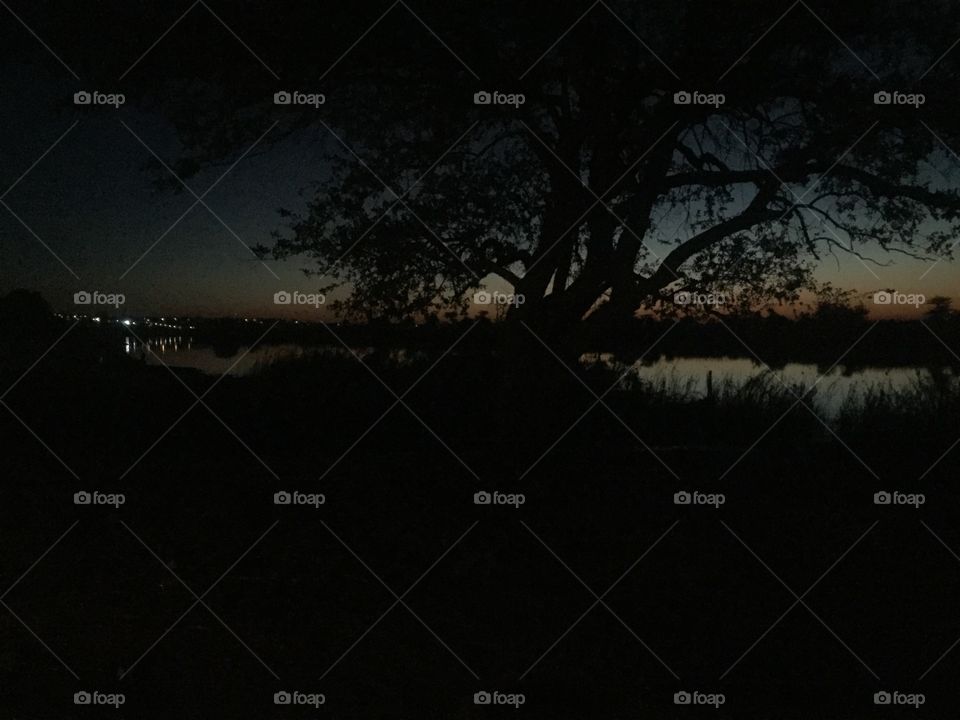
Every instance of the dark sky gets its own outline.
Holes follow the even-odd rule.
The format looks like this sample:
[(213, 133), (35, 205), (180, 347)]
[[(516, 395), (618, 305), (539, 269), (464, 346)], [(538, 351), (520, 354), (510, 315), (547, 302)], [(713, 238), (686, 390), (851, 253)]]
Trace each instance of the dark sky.
[[(47, 69), (30, 63), (4, 66), (0, 83), (13, 102), (3, 102), (0, 118), (4, 136), (3, 191), (47, 151), (47, 155), (2, 199), (30, 229), (0, 206), (0, 288), (38, 288), (58, 309), (67, 307), (76, 289), (124, 292), (130, 313), (191, 313), (221, 315), (263, 314), (272, 308), (272, 293), (279, 289), (315, 290), (317, 284), (298, 271), (307, 261), (260, 262), (205, 207), (198, 205), (148, 251), (195, 201), (186, 191), (179, 193), (156, 186), (157, 173), (143, 170), (151, 156), (130, 130), (169, 164), (176, 159), (180, 144), (167, 122), (129, 107), (88, 110), (67, 105), (76, 84), (64, 70), (65, 78), (50, 77)], [(269, 241), (269, 232), (278, 225), (277, 207), (299, 205), (298, 190), (323, 171), (316, 144), (300, 143), (241, 161), (203, 200), (247, 245)], [(226, 168), (202, 173), (186, 182), (201, 196)]]
[[(259, 262), (243, 244), (269, 243), (269, 233), (280, 224), (277, 207), (299, 208), (304, 203), (297, 192), (326, 173), (320, 149), (331, 141), (322, 131), (239, 163), (204, 200), (240, 240), (200, 204), (177, 223), (178, 218), (194, 201), (192, 195), (156, 188), (156, 174), (143, 171), (150, 155), (124, 123), (167, 162), (173, 163), (181, 150), (171, 127), (163, 118), (138, 110), (132, 103), (121, 108), (75, 108), (69, 103), (78, 81), (37, 40), (22, 59), (0, 66), (0, 132), (2, 136), (2, 198), (11, 210), (0, 206), (0, 293), (19, 287), (40, 290), (58, 311), (72, 309), (72, 294), (80, 289), (125, 293), (128, 314), (184, 314), (318, 317), (317, 311), (276, 307), (271, 296), (280, 289), (315, 292), (321, 281), (304, 277), (300, 270), (311, 263), (306, 259)], [(934, 266), (901, 255), (876, 256), (892, 267), (877, 266), (848, 255), (823, 260), (817, 278), (867, 294), (884, 287), (933, 295), (957, 296), (960, 278), (956, 262), (943, 261)], [(223, 170), (202, 171), (187, 183), (202, 195)], [(945, 154), (934, 173), (958, 170), (960, 159)], [(265, 71), (252, 59), (253, 72)]]

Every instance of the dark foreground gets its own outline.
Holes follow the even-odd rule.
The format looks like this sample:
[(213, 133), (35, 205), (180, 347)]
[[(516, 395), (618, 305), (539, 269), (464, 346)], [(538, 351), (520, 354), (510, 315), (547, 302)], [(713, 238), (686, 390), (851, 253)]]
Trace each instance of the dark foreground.
[[(960, 703), (960, 650), (950, 651), (960, 635), (960, 498), (955, 491), (960, 452), (960, 406), (955, 393), (929, 386), (911, 397), (879, 398), (827, 428), (786, 389), (772, 384), (718, 396), (713, 402), (679, 401), (639, 388), (606, 392), (617, 377), (601, 371), (571, 373), (534, 341), (513, 359), (485, 357), (468, 344), (427, 360), (398, 367), (374, 356), (282, 365), (246, 379), (214, 378), (109, 359), (79, 366), (55, 348), (3, 398), (0, 575), (0, 705), (6, 718), (236, 718), (240, 717), (465, 718), (506, 715), (552, 718), (683, 718), (695, 714), (736, 718), (944, 717)], [(121, 709), (75, 706), (75, 692), (123, 693)], [(884, 691), (923, 695), (923, 707), (874, 705), (874, 694)], [(124, 494), (120, 508), (74, 504), (77, 491)], [(877, 491), (923, 493), (924, 505), (876, 505)], [(274, 705), (280, 691), (324, 695), (322, 707)], [(275, 492), (323, 494), (323, 505), (275, 505)], [(525, 496), (522, 506), (474, 504), (480, 490)], [(724, 495), (722, 506), (676, 504), (679, 491)], [(496, 701), (524, 701), (519, 709), (474, 704), (481, 691), (502, 693)], [(675, 705), (675, 693), (687, 691), (699, 702), (724, 702), (720, 707)], [(4, 390), (28, 368), (13, 362), (3, 373)]]

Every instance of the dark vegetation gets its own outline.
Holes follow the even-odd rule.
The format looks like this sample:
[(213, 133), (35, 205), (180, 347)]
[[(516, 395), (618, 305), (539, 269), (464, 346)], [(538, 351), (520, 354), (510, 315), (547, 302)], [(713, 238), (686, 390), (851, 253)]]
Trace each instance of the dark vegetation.
[[(960, 403), (956, 382), (938, 372), (897, 394), (875, 392), (846, 407), (827, 429), (771, 374), (739, 386), (719, 383), (711, 400), (689, 396), (679, 387), (644, 385), (600, 364), (566, 368), (534, 338), (505, 358), (489, 352), (497, 327), (479, 326), (441, 357), (465, 327), (406, 328), (405, 341), (421, 333), (420, 350), (399, 364), (383, 347), (359, 359), (344, 351), (279, 363), (240, 379), (146, 366), (123, 355), (112, 330), (77, 326), (5, 396), (0, 425), (4, 446), (3, 527), (19, 541), (3, 544), (3, 579), (8, 586), (76, 518), (81, 524), (5, 599), (84, 679), (76, 684), (11, 615), (0, 616), (0, 672), (20, 680), (0, 688), (4, 707), (25, 708), (24, 717), (78, 717), (68, 699), (78, 686), (122, 690), (137, 717), (236, 717), (268, 712), (273, 691), (286, 687), (325, 692), (334, 717), (480, 717), (471, 695), (482, 687), (527, 693), (526, 712), (535, 717), (619, 717), (629, 711), (681, 718), (671, 696), (679, 688), (717, 688), (729, 697), (721, 717), (777, 711), (777, 717), (809, 717), (807, 707), (829, 705), (856, 718), (879, 686), (872, 676), (800, 606), (721, 683), (716, 679), (794, 600), (718, 521), (736, 532), (800, 594), (879, 517), (871, 495), (882, 488), (926, 493), (924, 520), (956, 543), (951, 517), (960, 507), (952, 491), (960, 458), (954, 450), (926, 472), (957, 438)], [(912, 679), (949, 646), (960, 629), (945, 608), (960, 597), (954, 561), (905, 508), (886, 509), (883, 521), (807, 600), (880, 676)], [(67, 327), (33, 298), (5, 298), (2, 386), (12, 385)], [(481, 521), (405, 601), (482, 679), (477, 682), (403, 606), (397, 606), (322, 682), (317, 680), (395, 599), (328, 530), (333, 530), (399, 595), (476, 520)], [(204, 600), (283, 680), (278, 682), (202, 605), (195, 608), (121, 681), (119, 677), (195, 600), (130, 533), (134, 531), (200, 595), (277, 519), (281, 522)], [(594, 600), (519, 520), (542, 539), (599, 595), (677, 519), (682, 522), (605, 598), (630, 631), (599, 605), (522, 680), (517, 679)], [(671, 498), (678, 489), (723, 492), (728, 499), (722, 510), (676, 507)], [(127, 494), (121, 511), (73, 506), (71, 496), (78, 488)], [(322, 509), (275, 507), (271, 495), (281, 488), (326, 494)], [(477, 507), (471, 497), (479, 488), (526, 494), (523, 509)], [(946, 706), (935, 690), (951, 676), (955, 658), (930, 675), (925, 691)], [(49, 713), (29, 711), (54, 687), (63, 694)], [(643, 638), (683, 679), (678, 682), (630, 633)], [(902, 322), (874, 329), (922, 339)], [(788, 328), (828, 336), (813, 318)], [(691, 325), (687, 332), (722, 338), (713, 326)], [(942, 347), (932, 364), (949, 368), (950, 354)], [(774, 684), (788, 662), (795, 682)], [(927, 620), (901, 619), (907, 603)], [(938, 332), (954, 332), (952, 316)]]
[[(634, 318), (637, 310), (657, 314), (675, 291), (736, 293), (749, 309), (821, 292), (815, 270), (838, 254), (880, 266), (899, 257), (950, 262), (960, 228), (956, 170), (960, 5), (943, 0), (785, 3), (682, 0), (543, 2), (278, 3), (274, 0), (169, 4), (101, 0), (95, 6), (16, 2), (28, 31), (4, 13), (0, 54), (32, 74), (31, 58), (59, 82), (36, 94), (53, 118), (96, 128), (107, 108), (72, 105), (72, 81), (48, 47), (67, 53), (84, 85), (125, 92), (123, 119), (159, 152), (144, 178), (184, 193), (211, 183), (243, 155), (312, 170), (298, 207), (284, 209), (249, 257), (298, 262), (356, 325), (278, 325), (263, 342), (295, 342), (363, 348), (362, 360), (338, 350), (224, 379), (147, 364), (122, 353), (126, 329), (55, 318), (41, 299), (20, 293), (0, 303), (0, 593), (0, 716), (28, 720), (94, 717), (70, 702), (77, 689), (125, 692), (129, 701), (116, 718), (551, 718), (763, 718), (955, 717), (960, 590), (957, 472), (959, 466), (958, 319), (943, 303), (921, 321), (871, 323), (858, 308), (831, 302), (797, 320), (741, 312), (710, 318)], [(912, 389), (868, 391), (830, 420), (816, 417), (817, 401), (765, 374), (741, 386), (719, 382), (707, 400), (672, 386), (641, 383), (580, 355), (608, 351), (627, 363), (649, 351), (657, 356), (758, 356), (771, 365), (912, 366), (921, 371)], [(473, 291), (494, 281), (526, 297), (503, 325), (463, 320)], [(266, 328), (259, 323), (196, 321), (197, 341), (233, 358)], [(273, 692), (294, 688), (328, 695), (318, 714), (273, 706)], [(720, 711), (674, 706), (674, 691), (723, 692), (729, 700)], [(480, 689), (527, 694), (521, 712), (472, 705)], [(125, 493), (121, 510), (75, 506), (71, 495), (80, 489)], [(871, 703), (881, 689), (928, 694), (921, 712)], [(321, 509), (274, 506), (272, 493), (283, 489), (326, 494)], [(722, 509), (674, 505), (674, 493), (681, 489), (725, 494)], [(878, 490), (924, 493), (923, 510), (873, 504)], [(480, 489), (525, 494), (522, 509), (472, 504)], [(323, 107), (275, 105), (281, 89), (326, 93)], [(483, 89), (525, 94), (521, 107), (473, 104)], [(925, 105), (875, 105), (875, 92), (924, 92)], [(677, 104), (675, 92), (724, 93), (723, 104)], [(275, 202), (270, 186), (238, 188), (225, 181), (216, 192), (252, 192), (263, 205)], [(90, 190), (114, 188), (91, 158)], [(133, 138), (124, 158), (152, 158)], [(54, 244), (68, 242), (73, 228), (59, 227)]]

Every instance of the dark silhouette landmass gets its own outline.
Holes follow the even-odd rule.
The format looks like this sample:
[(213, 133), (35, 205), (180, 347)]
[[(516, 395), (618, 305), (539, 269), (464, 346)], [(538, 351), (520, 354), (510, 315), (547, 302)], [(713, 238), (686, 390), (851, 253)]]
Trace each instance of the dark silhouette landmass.
[[(798, 607), (721, 682), (719, 677), (795, 600), (732, 535), (734, 531), (800, 594), (884, 512), (884, 519), (806, 601), (882, 677), (912, 677), (944, 651), (960, 629), (948, 608), (960, 589), (950, 557), (914, 520), (913, 509), (874, 506), (875, 491), (924, 492), (924, 520), (951, 542), (960, 501), (952, 491), (960, 458), (951, 448), (960, 426), (960, 394), (948, 371), (898, 393), (873, 395), (826, 423), (797, 402), (797, 392), (767, 375), (740, 387), (718, 387), (710, 399), (674, 396), (639, 383), (617, 382), (619, 373), (596, 363), (567, 368), (534, 337), (498, 356), (495, 324), (335, 328), (351, 346), (390, 341), (423, 351), (398, 363), (385, 344), (360, 359), (345, 351), (276, 363), (247, 376), (218, 378), (131, 360), (121, 349), (122, 328), (78, 324), (23, 377), (24, 371), (69, 327), (36, 294), (14, 293), (0, 300), (3, 323), (3, 398), (4, 528), (21, 539), (1, 546), (6, 587), (77, 518), (81, 523), (5, 601), (92, 685), (123, 690), (140, 717), (222, 717), (273, 712), (272, 693), (289, 686), (326, 693), (329, 712), (361, 717), (481, 717), (472, 694), (486, 687), (526, 693), (526, 711), (538, 717), (617, 717), (628, 707), (660, 717), (681, 717), (672, 693), (684, 688), (719, 688), (730, 699), (718, 716), (761, 714), (776, 706), (779, 717), (809, 717), (801, 687), (846, 716), (862, 716), (879, 684), (810, 614)], [(76, 683), (12, 616), (0, 619), (0, 672), (20, 679), (0, 687), (4, 707), (30, 707), (37, 695), (62, 694), (66, 718)], [(788, 344), (800, 351), (842, 353), (870, 324), (861, 316), (725, 320), (772, 358)], [(283, 680), (278, 682), (212, 614), (198, 605), (122, 679), (118, 679), (195, 600), (157, 560), (158, 556), (200, 595), (275, 521), (279, 523), (204, 600)], [(358, 639), (395, 600), (332, 532), (400, 594), (476, 521), (480, 522), (404, 601), (483, 679), (478, 681), (400, 604), (357, 643)], [(919, 323), (889, 322), (871, 330), (946, 369), (956, 361)], [(676, 521), (680, 523), (604, 598), (619, 619), (598, 605), (520, 682), (519, 678), (595, 600), (539, 540), (600, 594)], [(671, 351), (734, 352), (719, 323), (680, 322)], [(126, 494), (121, 509), (76, 507), (71, 495), (81, 489)], [(238, 347), (251, 341), (241, 323), (194, 322), (205, 340), (228, 334)], [(281, 489), (325, 494), (321, 508), (275, 506), (272, 495)], [(672, 496), (682, 490), (725, 494), (722, 509), (676, 506)], [(525, 494), (522, 509), (474, 505), (479, 490)], [(322, 340), (324, 329), (282, 326), (277, 339)], [(931, 698), (951, 679), (950, 663), (924, 682)], [(956, 330), (956, 317), (927, 318), (946, 339)], [(662, 323), (638, 319), (639, 333), (660, 331)], [(623, 342), (628, 357), (647, 341), (638, 336)], [(796, 685), (774, 681), (789, 662)], [(880, 343), (874, 361), (899, 356)], [(675, 680), (643, 642), (683, 678)], [(923, 624), (899, 614), (908, 603)]]

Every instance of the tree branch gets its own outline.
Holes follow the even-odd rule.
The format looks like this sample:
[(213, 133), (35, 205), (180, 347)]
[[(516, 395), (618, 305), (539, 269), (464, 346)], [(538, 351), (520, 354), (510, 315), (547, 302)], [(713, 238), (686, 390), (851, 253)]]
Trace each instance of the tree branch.
[(673, 249), (661, 263), (655, 272), (647, 278), (638, 278), (637, 289), (640, 295), (647, 296), (657, 292), (678, 278), (678, 270), (687, 260), (730, 235), (747, 229), (760, 223), (777, 221), (782, 215), (781, 211), (768, 208), (767, 203), (776, 195), (777, 185), (769, 180), (762, 186), (754, 199), (742, 213), (719, 223), (695, 236)]

